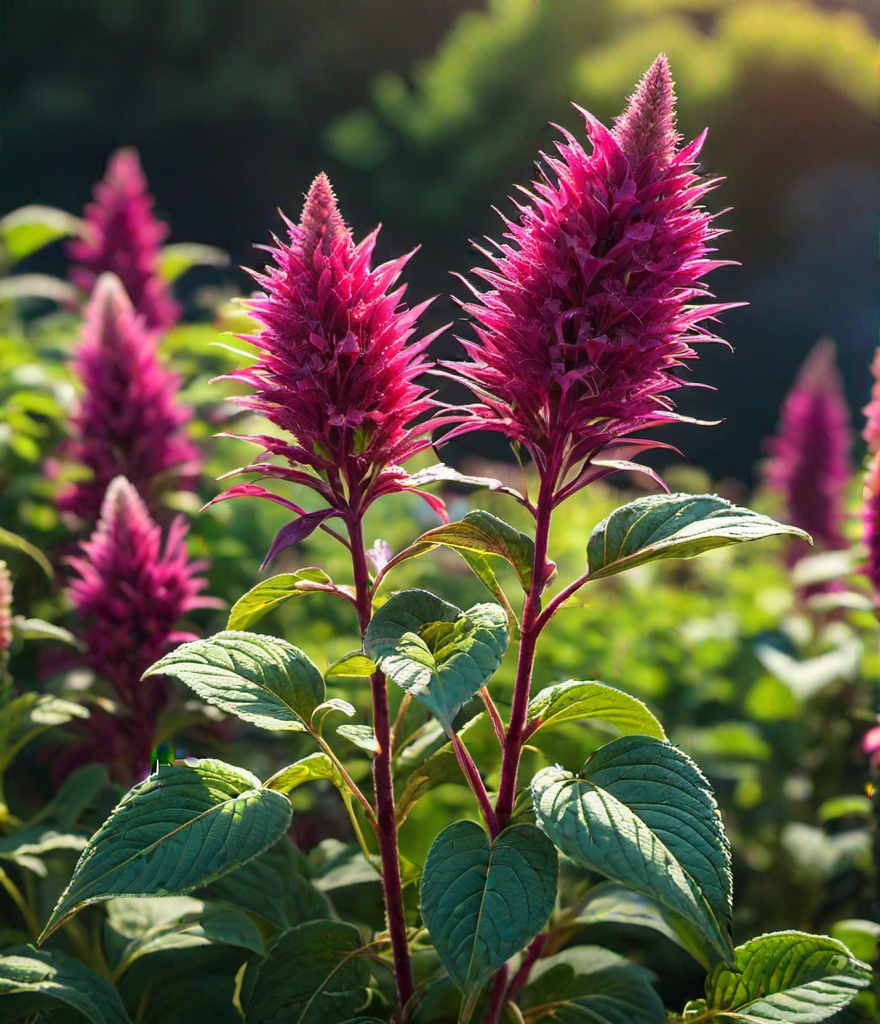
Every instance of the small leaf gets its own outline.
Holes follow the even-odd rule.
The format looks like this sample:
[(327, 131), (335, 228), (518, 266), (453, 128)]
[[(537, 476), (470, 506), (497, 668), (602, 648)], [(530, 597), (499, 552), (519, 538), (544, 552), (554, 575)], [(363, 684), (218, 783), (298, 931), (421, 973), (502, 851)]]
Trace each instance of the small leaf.
[(53, 579), (54, 573), (51, 565), (45, 555), (40, 550), (23, 538), (7, 530), (0, 528), (0, 548), (11, 548), (25, 554), (37, 563), (49, 579)]
[(48, 874), (46, 867), (40, 857), (61, 850), (74, 851), (79, 854), (87, 844), (86, 838), (82, 836), (34, 827), (25, 829), (0, 838), (0, 860), (12, 861), (42, 877)]
[(863, 648), (861, 641), (855, 636), (845, 638), (835, 647), (814, 657), (803, 660), (796, 659), (770, 642), (762, 641), (754, 645), (755, 655), (765, 668), (788, 687), (794, 696), (802, 700), (810, 699), (834, 682), (840, 679), (851, 681), (857, 678), (861, 667)]
[(293, 598), (315, 592), (334, 592), (335, 588), (329, 576), (320, 569), (308, 567), (292, 573), (279, 574), (263, 581), (249, 591), (232, 606), (227, 623), (227, 630), (247, 630), (255, 623), (270, 611)]
[(225, 267), (229, 262), (228, 254), (219, 248), (199, 243), (176, 243), (164, 246), (160, 249), (158, 272), (160, 277), (168, 283), (172, 283), (193, 267), (200, 266)]
[(328, 519), (339, 515), (338, 510), (331, 508), (325, 508), (320, 510), (304, 514), (280, 528), (272, 542), (262, 562), (261, 570), (278, 554), (289, 547), (307, 538), (323, 523)]
[(305, 731), (316, 708), (324, 701), (325, 689), (322, 674), (304, 653), (284, 640), (264, 635), (238, 631), (223, 631), (207, 639), (183, 644), (148, 669), (145, 675), (164, 674), (177, 678), (209, 703), (261, 728), (272, 730)]
[(286, 794), (306, 782), (318, 780), (330, 780), (337, 788), (344, 789), (344, 784), (338, 770), (327, 755), (323, 753), (316, 752), (282, 769), (265, 782), (264, 788), (270, 789)]
[(355, 708), (351, 703), (340, 698), (332, 698), (325, 701), (316, 708), (312, 715), (311, 722), (312, 729), (316, 735), (322, 736), (324, 719), (332, 712), (338, 712), (343, 714), (350, 718), (355, 716), (356, 712)]
[(603, 578), (656, 559), (691, 557), (715, 548), (781, 535), (798, 537), (810, 541), (810, 536), (798, 528), (778, 523), (769, 517), (735, 505), (715, 495), (662, 494), (640, 498), (616, 510), (592, 531), (587, 550), (590, 579)]
[(706, 1009), (719, 1013), (724, 1024), (815, 1024), (828, 1018), (848, 1005), (860, 990), (870, 983), (870, 967), (854, 958), (843, 944), (828, 937), (790, 931), (761, 935), (736, 948), (734, 968), (719, 965), (706, 981)]
[(0, 269), (6, 269), (54, 241), (71, 236), (84, 236), (86, 229), (85, 221), (59, 209), (40, 205), (28, 205), (11, 212), (0, 218)]
[(379, 747), (372, 726), (344, 724), (336, 728), (337, 735), (341, 736), (368, 753), (374, 755), (378, 753)]
[(445, 828), (434, 841), (427, 855), (421, 882), (421, 904), (424, 921), (436, 949), (454, 983), (467, 997), (463, 1020), (486, 981), (504, 963), (528, 944), (546, 923), (555, 903), (559, 860), (552, 844), (534, 825), (519, 825), (503, 830), (492, 843), (482, 828), (471, 821), (459, 821)]
[(499, 479), (479, 476), (465, 475), (444, 464), (438, 464), (419, 471), (406, 479), (405, 483), (407, 487), (419, 488), (438, 482), (448, 482), (471, 485), (506, 494), (515, 498), (518, 502), (523, 503), (524, 499), (523, 495), (515, 489), (504, 484)]
[(40, 619), (19, 617), (15, 615), (12, 620), (12, 625), (14, 633), (23, 640), (30, 640), (47, 639), (63, 643), (80, 650), (85, 650), (84, 646), (74, 634), (64, 628)]
[(369, 678), (378, 670), (375, 663), (360, 651), (353, 651), (338, 659), (329, 666), (325, 673), (325, 679), (337, 679)]
[(66, 305), (74, 306), (82, 299), (81, 294), (75, 286), (58, 278), (45, 274), (27, 273), (13, 275), (0, 279), (0, 304), (27, 299), (43, 299)]
[(666, 736), (661, 725), (643, 702), (623, 692), (600, 682), (590, 681), (570, 681), (550, 686), (540, 691), (530, 702), (528, 712), (531, 734), (539, 729), (569, 721), (596, 718), (606, 721), (617, 727), (623, 735), (638, 733), (651, 736), (662, 741)]
[(27, 692), (14, 698), (0, 710), (0, 775), (6, 770), (20, 749), (43, 732), (53, 727), (65, 724), (75, 718), (82, 719), (90, 717), (88, 710), (80, 705), (46, 694)]
[(212, 759), (204, 759), (195, 768), (160, 765), (155, 773), (133, 788), (88, 843), (41, 937), (41, 941), (84, 906), (114, 896), (169, 895), (187, 893), (241, 866), (275, 843), (290, 825), (291, 803), (281, 794), (260, 787), (259, 780), (248, 772)]
[(328, 920), (309, 922), (283, 934), (260, 964), (243, 1006), (247, 1024), (276, 1024), (280, 1021), (290, 1024), (324, 1024), (349, 1017), (364, 1005), (370, 976), (369, 963), (361, 953), (363, 946), (360, 934), (353, 925)]
[(728, 934), (731, 909), (731, 883), (729, 847), (711, 789), (695, 764), (675, 747), (646, 736), (624, 736), (605, 745), (590, 758), (578, 776), (556, 767), (541, 770), (531, 782), (537, 822), (566, 856), (657, 901), (696, 926), (718, 958), (728, 959), (732, 953)]
[[(55, 1000), (68, 1006), (94, 1024), (131, 1024), (118, 992), (101, 976), (81, 962), (64, 954), (44, 951), (29, 946), (16, 948), (7, 955), (0, 957), (0, 995), (12, 995), (18, 993), (32, 993)], [(19, 1021), (26, 1018), (15, 1016)]]
[(539, 1020), (548, 1024), (665, 1024), (666, 1016), (663, 1004), (653, 987), (651, 973), (610, 950), (595, 946), (579, 945), (538, 961), (533, 968), (521, 1000), (530, 1020)]
[(425, 591), (409, 590), (394, 595), (375, 614), (365, 634), (365, 650), (389, 678), (430, 710), (448, 731), (458, 710), (491, 679), (501, 662), (508, 643), (508, 624), (503, 608), (493, 604), (477, 605), (465, 612)]

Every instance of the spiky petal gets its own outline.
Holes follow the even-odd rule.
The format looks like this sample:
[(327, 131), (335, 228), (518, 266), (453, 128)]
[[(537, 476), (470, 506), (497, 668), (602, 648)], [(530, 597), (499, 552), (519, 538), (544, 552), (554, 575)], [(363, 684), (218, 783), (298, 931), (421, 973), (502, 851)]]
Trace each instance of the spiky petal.
[(168, 226), (152, 216), (153, 199), (148, 190), (137, 151), (131, 148), (122, 148), (110, 158), (104, 178), (94, 187), (94, 201), (84, 210), (88, 237), (69, 243), (68, 253), (73, 263), (70, 272), (71, 281), (88, 294), (98, 277), (105, 272), (112, 272), (120, 279), (132, 302), (149, 327), (163, 330), (174, 324), (180, 317), (180, 307), (172, 300), (168, 286), (159, 275), (159, 247), (168, 234)]
[(185, 435), (184, 426), (193, 414), (176, 400), (180, 382), (178, 376), (162, 367), (158, 357), (156, 332), (149, 330), (138, 316), (118, 278), (107, 273), (98, 279), (86, 310), (82, 339), (74, 357), (74, 370), (84, 386), (79, 405), (71, 420), (71, 438), (64, 455), (88, 468), (90, 477), (74, 486), (60, 498), (61, 507), (92, 523), (97, 519), (106, 489), (115, 476), (124, 474), (155, 510), (157, 496), (168, 486), (189, 487), (201, 461), (198, 451)]
[(91, 537), (81, 545), (81, 553), (67, 558), (73, 574), (68, 590), (81, 625), (80, 636), (85, 645), (87, 665), (111, 686), (119, 706), (118, 722), (111, 729), (98, 713), (91, 728), (99, 730), (106, 745), (115, 732), (126, 737), (130, 752), (118, 751), (115, 739), (109, 749), (97, 744), (90, 759), (107, 761), (123, 772), (116, 759), (123, 757), (125, 768), (135, 774), (148, 768), (156, 717), (168, 699), (166, 682), (161, 678), (140, 679), (145, 670), (175, 645), (194, 636), (174, 630), (179, 619), (193, 609), (213, 602), (199, 596), (206, 583), (199, 575), (207, 563), (190, 560), (186, 546), (187, 529), (181, 516), (172, 521), (163, 545), (161, 528), (152, 518), (132, 483), (120, 476), (112, 481), (106, 491), (98, 523)]
[[(399, 465), (428, 446), (431, 423), (424, 418), (435, 406), (424, 388), (414, 382), (428, 367), (423, 352), (433, 336), (408, 344), (426, 303), (409, 310), (402, 302), (404, 287), (395, 286), (409, 256), (401, 256), (373, 269), (370, 264), (378, 229), (356, 245), (340, 214), (329, 180), (321, 173), (310, 188), (299, 224), (287, 221), (289, 240), (267, 247), (276, 264), (253, 276), (265, 292), (246, 304), (263, 331), (245, 339), (260, 351), (256, 365), (226, 375), (251, 387), (254, 393), (235, 400), (243, 407), (262, 414), (283, 432), (281, 436), (258, 435), (245, 438), (260, 445), (266, 454), (286, 461), (288, 466), (262, 461), (247, 469), (306, 485), (318, 492), (334, 515), (359, 514), (379, 494), (401, 489), (406, 478)], [(234, 488), (222, 496), (236, 497), (246, 492)]]
[(787, 520), (811, 534), (818, 548), (833, 549), (845, 547), (847, 543), (841, 531), (845, 510), (845, 491), (851, 476), (850, 452), (852, 443), (849, 414), (832, 342), (825, 339), (818, 342), (805, 361), (781, 409), (779, 434), (768, 443), (771, 459), (767, 468), (767, 483), (782, 495), (786, 508)]
[(479, 429), (498, 430), (527, 449), (557, 502), (655, 442), (626, 440), (633, 432), (677, 420), (669, 394), (683, 383), (675, 371), (696, 355), (691, 344), (716, 338), (699, 325), (732, 304), (692, 305), (693, 300), (708, 295), (701, 278), (722, 263), (707, 258), (709, 241), (718, 233), (699, 201), (716, 183), (700, 179), (695, 172), (703, 136), (680, 150), (674, 126), (674, 93), (666, 59), (661, 56), (647, 73), (612, 132), (583, 110), (593, 150), (589, 155), (571, 134), (557, 145), (558, 157), (545, 157), (548, 173), (528, 192), (517, 223), (507, 222), (507, 239), (490, 258), (495, 269), (474, 271), (492, 288), (463, 308), (475, 319), (478, 341), (463, 341), (471, 361), (446, 364), (480, 400), (448, 437)]

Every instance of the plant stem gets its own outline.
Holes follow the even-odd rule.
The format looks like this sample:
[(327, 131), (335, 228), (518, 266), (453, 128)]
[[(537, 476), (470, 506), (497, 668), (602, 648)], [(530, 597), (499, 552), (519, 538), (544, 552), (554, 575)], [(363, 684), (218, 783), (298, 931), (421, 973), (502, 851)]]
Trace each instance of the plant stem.
[(21, 892), (12, 879), (0, 867), (0, 884), (6, 891), (19, 910), (26, 924), (31, 937), (35, 942), (40, 934), (41, 929), (34, 913)]
[(459, 764), (475, 796), (492, 838), (494, 839), (499, 831), (498, 823), (481, 776), (469, 753), (460, 739), (455, 733), (451, 732), (451, 742)]
[(485, 1014), (483, 1024), (498, 1024), (501, 1012), (506, 1001), (506, 994), (509, 975), (509, 969), (506, 963), (499, 969), (494, 978), (489, 1005)]
[[(373, 775), (376, 801), (377, 837), (382, 868), (382, 880), (385, 899), (386, 917), (393, 955), (397, 993), (401, 1011), (414, 992), (414, 978), (407, 937), (398, 850), (391, 756), (390, 716), (386, 679), (384, 673), (377, 671), (371, 678), (374, 729), (378, 750), (373, 762)], [(357, 606), (361, 636), (365, 633), (371, 617), (371, 594), (361, 515), (353, 515), (348, 523)]]
[(519, 655), (510, 719), (504, 742), (501, 778), (496, 808), (499, 827), (503, 828), (512, 813), (516, 794), (517, 778), (526, 723), (533, 665), (537, 641), (544, 624), (541, 620), (541, 595), (546, 583), (546, 566), (552, 505), (552, 474), (547, 473), (542, 479), (537, 503), (533, 569), (531, 586), (524, 604)]

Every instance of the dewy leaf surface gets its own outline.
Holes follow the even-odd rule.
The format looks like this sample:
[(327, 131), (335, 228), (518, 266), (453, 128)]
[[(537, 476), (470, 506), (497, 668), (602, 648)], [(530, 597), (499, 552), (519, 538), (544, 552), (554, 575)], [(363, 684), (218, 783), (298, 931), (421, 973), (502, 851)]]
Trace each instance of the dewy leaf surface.
[(177, 678), (210, 704), (264, 729), (304, 731), (315, 710), (324, 700), (325, 686), (321, 672), (302, 651), (283, 640), (269, 636), (237, 631), (224, 631), (206, 639), (183, 644), (154, 664), (144, 675), (165, 674)]
[(646, 496), (621, 507), (595, 527), (588, 541), (587, 558), (591, 579), (601, 578), (656, 559), (691, 557), (712, 549), (779, 535), (795, 536), (810, 541), (809, 535), (795, 527), (779, 523), (771, 518), (735, 505), (715, 495), (664, 494)]
[(233, 606), (230, 612), (227, 624), (227, 630), (239, 631), (248, 629), (270, 611), (293, 598), (316, 592), (333, 592), (335, 588), (329, 576), (318, 568), (309, 567), (290, 573), (285, 573), (273, 576), (259, 583), (239, 599)]
[(204, 759), (195, 767), (159, 766), (157, 772), (133, 788), (123, 799), (88, 844), (76, 866), (71, 881), (60, 898), (42, 935), (41, 941), (84, 906), (113, 896), (180, 895), (205, 885), (251, 860), (278, 840), (290, 825), (291, 808), (286, 796), (261, 787), (258, 779), (248, 772), (216, 760)]
[(719, 958), (729, 960), (732, 953), (728, 932), (731, 909), (730, 849), (710, 786), (694, 763), (675, 747), (646, 736), (624, 736), (605, 745), (590, 758), (578, 776), (554, 766), (540, 771), (531, 782), (537, 821), (561, 851), (574, 860), (656, 900), (698, 927)]
[(528, 712), (530, 732), (569, 721), (597, 718), (615, 725), (624, 735), (637, 733), (651, 736), (659, 740), (665, 740), (665, 734), (661, 725), (644, 703), (624, 692), (597, 681), (569, 681), (553, 685), (542, 690), (530, 701)]
[(520, 825), (503, 830), (492, 843), (482, 827), (471, 821), (459, 821), (445, 828), (437, 837), (428, 852), (421, 881), (422, 914), (431, 939), (453, 982), (468, 998), (475, 997), (490, 976), (541, 931), (553, 908), (557, 890), (558, 858), (552, 843), (533, 825)]
[(870, 983), (870, 968), (854, 958), (843, 944), (829, 937), (790, 931), (761, 935), (735, 949), (735, 970), (719, 965), (707, 980), (707, 1009), (719, 1011), (718, 1024), (815, 1024), (828, 1018), (849, 1004), (859, 991)]
[[(130, 1019), (116, 990), (101, 976), (81, 962), (61, 953), (43, 951), (29, 947), (14, 947), (8, 955), (0, 956), (0, 997), (21, 993), (31, 993), (56, 1000), (75, 1010), (93, 1024), (131, 1024)], [(16, 1015), (15, 1020), (27, 1019)], [(8, 1019), (0, 1013), (3, 1020)]]
[(466, 612), (425, 591), (409, 590), (394, 595), (374, 615), (365, 636), (365, 651), (390, 679), (430, 710), (449, 732), (457, 710), (490, 680), (500, 664), (508, 644), (508, 623), (504, 610), (496, 604), (478, 604)]
[(309, 922), (283, 934), (260, 965), (244, 1005), (246, 1024), (329, 1024), (349, 1018), (365, 1005), (370, 972), (368, 959), (357, 952), (363, 947), (360, 933), (353, 925), (326, 920)]

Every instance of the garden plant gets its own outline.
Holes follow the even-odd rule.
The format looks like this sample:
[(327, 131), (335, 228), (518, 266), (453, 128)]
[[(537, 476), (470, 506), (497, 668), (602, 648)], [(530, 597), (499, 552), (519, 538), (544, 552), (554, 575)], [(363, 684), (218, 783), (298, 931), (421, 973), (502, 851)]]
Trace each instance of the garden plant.
[[(96, 197), (91, 233), (74, 224), (72, 287), (88, 296), (77, 368), (86, 393), (59, 456), (83, 466), (59, 503), (83, 525), (78, 547), (60, 555), (79, 630), (19, 618), (18, 639), (53, 638), (108, 686), (90, 706), (30, 690), (16, 696), (3, 662), (0, 779), (26, 741), (69, 722), (77, 737), (55, 760), (59, 792), (27, 826), (14, 817), (0, 788), (0, 854), (27, 871), (46, 854), (81, 853), (44, 925), (31, 890), (0, 869), (0, 879), (36, 943), (11, 945), (0, 958), (0, 1021), (78, 1014), (94, 1022), (205, 1020), (355, 1024), (547, 1022), (596, 1024), (868, 1022), (877, 1008), (870, 967), (880, 926), (860, 919), (833, 937), (784, 926), (737, 943), (731, 847), (712, 784), (641, 698), (595, 678), (588, 632), (609, 633), (639, 584), (671, 561), (757, 541), (844, 549), (842, 533), (799, 522), (789, 525), (712, 493), (669, 492), (641, 454), (661, 447), (654, 428), (687, 420), (672, 403), (700, 343), (720, 342), (711, 326), (731, 304), (715, 302), (706, 285), (720, 233), (703, 200), (720, 183), (698, 173), (703, 136), (684, 144), (676, 129), (672, 75), (661, 54), (610, 128), (583, 110), (589, 147), (566, 131), (530, 188), (467, 286), (465, 358), (433, 364), (418, 323), (429, 303), (407, 307), (400, 282), (408, 255), (373, 266), (377, 231), (356, 243), (325, 174), (316, 177), (285, 239), (274, 239), (238, 336), (253, 350), (217, 367), (249, 424), (240, 439), (258, 450), (202, 517), (265, 504), (284, 514), (262, 566), (294, 558), (304, 545), (328, 555), (322, 566), (295, 564), (235, 598), (225, 629), (200, 639), (176, 626), (182, 615), (211, 607), (209, 561), (188, 558), (184, 517), (171, 515), (170, 490), (183, 508), (200, 463), (157, 338), (180, 314), (156, 268), (162, 233), (152, 223), (135, 154), (123, 150)], [(581, 568), (554, 548), (577, 506), (619, 472), (642, 474), (652, 491), (612, 508), (579, 537)], [(851, 567), (816, 563), (801, 595), (816, 637), (837, 633), (846, 606), (871, 609), (873, 597), (845, 592), (834, 582)], [(517, 469), (491, 478), (435, 462), (435, 444), (489, 430), (509, 441)], [(338, 835), (306, 854), (291, 841), (309, 785), (339, 810)], [(262, 777), (221, 757), (231, 718), (283, 761)], [(843, 439), (839, 408), (806, 369), (791, 408)], [(878, 586), (877, 397), (866, 434), (873, 461), (865, 501), (869, 578)], [(440, 524), (383, 540), (382, 507), (398, 498), (424, 507)], [(109, 772), (121, 797), (90, 836), (78, 828)], [(785, 435), (776, 442), (776, 485), (803, 494)], [(471, 405), (443, 403), (425, 385), (434, 373), (470, 390)], [(862, 826), (850, 866), (870, 885), (870, 829)], [(564, 628), (578, 664), (571, 679), (551, 674)], [(253, 628), (288, 603), (295, 611), (284, 637)], [(450, 488), (487, 498), (456, 520), (449, 515)], [(862, 793), (828, 816), (864, 822), (871, 800)], [(460, 607), (473, 589), (447, 559), (450, 551), (480, 583), (481, 599)], [(8, 531), (0, 539), (52, 571), (41, 552)], [(849, 475), (840, 455), (828, 470), (841, 504)], [(111, 256), (135, 236), (141, 261), (114, 266)], [(8, 573), (0, 570), (0, 607), (9, 618)], [(847, 714), (862, 700), (854, 684), (840, 698)], [(12, 626), (0, 617), (0, 650), (12, 648)], [(682, 984), (659, 977), (689, 962)], [(735, 780), (744, 805), (755, 776)], [(401, 841), (413, 821), (431, 834)], [(178, 248), (180, 261), (215, 256)]]

